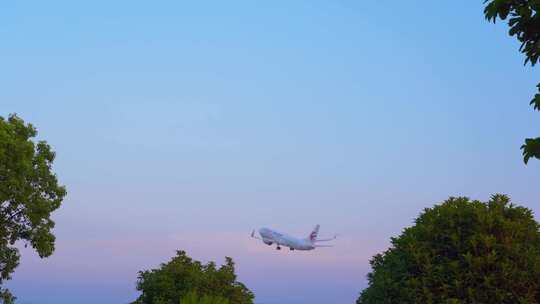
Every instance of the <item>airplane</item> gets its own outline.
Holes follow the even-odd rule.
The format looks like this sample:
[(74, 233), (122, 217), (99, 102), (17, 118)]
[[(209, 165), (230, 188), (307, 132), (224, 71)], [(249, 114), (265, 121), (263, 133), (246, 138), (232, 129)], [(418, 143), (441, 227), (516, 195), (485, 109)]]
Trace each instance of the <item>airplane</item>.
[(251, 236), (253, 238), (261, 240), (268, 245), (276, 244), (276, 249), (281, 251), (281, 246), (289, 247), (290, 251), (297, 250), (312, 250), (318, 247), (332, 247), (332, 245), (320, 245), (316, 243), (319, 242), (330, 241), (337, 238), (337, 235), (329, 239), (317, 239), (319, 229), (321, 225), (316, 225), (314, 229), (311, 233), (307, 238), (298, 238), (294, 237), (284, 234), (280, 233), (268, 228), (263, 228), (259, 229), (260, 238), (255, 235), (255, 230), (252, 231)]

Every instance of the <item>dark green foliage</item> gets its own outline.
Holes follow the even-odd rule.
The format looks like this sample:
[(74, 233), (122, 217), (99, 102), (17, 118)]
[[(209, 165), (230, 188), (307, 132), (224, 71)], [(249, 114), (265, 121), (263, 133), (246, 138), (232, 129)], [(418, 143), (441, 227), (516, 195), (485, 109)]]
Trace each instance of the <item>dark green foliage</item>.
[(225, 265), (217, 268), (215, 263), (211, 262), (204, 264), (188, 257), (184, 251), (177, 251), (177, 255), (171, 259), (168, 263), (162, 264), (159, 269), (140, 271), (138, 276), (137, 289), (142, 292), (138, 299), (132, 304), (178, 304), (185, 297), (192, 292), (214, 298), (214, 300), (227, 300), (231, 304), (253, 304), (254, 294), (241, 283), (236, 281), (236, 277), (233, 260), (227, 256)]
[[(22, 240), (26, 245), (30, 244), (42, 258), (53, 254), (55, 237), (51, 232), (54, 226), (54, 222), (50, 218), (51, 213), (59, 207), (66, 193), (65, 187), (58, 185), (56, 176), (50, 171), (56, 155), (45, 141), (40, 141), (36, 144), (32, 140), (37, 134), (36, 129), (30, 124), (25, 124), (23, 120), (14, 115), (10, 115), (7, 120), (0, 116), (0, 288), (5, 280), (9, 280), (19, 261), (19, 252), (14, 246), (16, 241)], [(0, 289), (0, 298), (5, 303), (13, 302), (13, 296), (6, 290)]]
[(540, 111), (540, 83), (539, 85), (538, 83), (537, 88), (539, 91), (539, 93), (536, 93), (534, 97), (530, 102), (530, 104), (535, 110)]
[(360, 295), (357, 304), (403, 303), (540, 303), (540, 226), (534, 219), (529, 209), (511, 204), (505, 195), (494, 195), (489, 202), (471, 201), (466, 198), (451, 198), (442, 204), (426, 210), (416, 219), (415, 225), (407, 229), (398, 237), (391, 240), (392, 246), (386, 251), (373, 257), (371, 261), (372, 271), (368, 276), (369, 285)]
[(196, 292), (192, 291), (188, 293), (180, 300), (180, 304), (229, 304), (228, 300), (222, 297), (216, 296), (208, 296), (210, 295), (199, 296)]
[[(540, 0), (485, 0), (486, 5), (484, 12), (486, 19), (495, 23), (497, 19), (505, 20), (509, 17), (508, 23), (510, 36), (515, 36), (521, 43), (520, 50), (525, 56), (525, 65), (529, 62), (534, 66), (540, 57), (540, 16), (538, 13), (540, 10)], [(522, 146), (524, 161), (526, 164), (531, 157), (540, 159), (540, 137), (538, 138), (528, 138)], [(533, 108), (540, 111), (540, 95), (538, 92), (530, 102)], [(540, 91), (540, 84), (537, 86)]]
[(540, 56), (540, 16), (536, 15), (540, 8), (540, 2), (537, 0), (487, 0), (483, 3), (488, 3), (485, 8), (484, 12), (486, 19), (495, 23), (496, 19), (506, 20), (509, 16), (508, 26), (510, 27), (509, 36), (515, 36), (521, 43), (520, 51), (526, 55), (525, 64), (529, 62), (534, 66), (537, 63)]
[(524, 145), (522, 145), (524, 160), (525, 163), (528, 163), (528, 160), (532, 157), (540, 158), (540, 137), (538, 138), (527, 138)]

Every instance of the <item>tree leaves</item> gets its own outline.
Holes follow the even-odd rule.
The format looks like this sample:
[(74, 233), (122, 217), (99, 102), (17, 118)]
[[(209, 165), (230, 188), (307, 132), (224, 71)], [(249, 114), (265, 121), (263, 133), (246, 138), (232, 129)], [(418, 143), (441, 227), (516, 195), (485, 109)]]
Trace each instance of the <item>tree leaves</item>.
[(538, 84), (537, 87), (539, 91), (539, 93), (535, 94), (534, 98), (530, 101), (530, 105), (533, 106), (534, 109), (540, 111), (540, 84)]
[(180, 300), (180, 304), (229, 304), (230, 302), (226, 299), (222, 297), (217, 296), (205, 295), (201, 296), (195, 291), (190, 291)]
[[(51, 171), (55, 155), (48, 144), (44, 140), (35, 144), (31, 139), (37, 135), (37, 130), (30, 124), (26, 124), (17, 115), (10, 115), (7, 120), (0, 116), (0, 288), (4, 280), (8, 280), (19, 262), (19, 252), (13, 245), (20, 240), (26, 245), (31, 244), (41, 258), (49, 256), (53, 253), (55, 238), (51, 231), (55, 224), (50, 218), (51, 213), (59, 207), (66, 193), (65, 188), (58, 184), (57, 178)], [(0, 289), (0, 297), (6, 303), (15, 299), (8, 291)]]
[[(533, 66), (537, 64), (540, 57), (540, 0), (485, 0), (486, 6), (484, 10), (484, 14), (486, 19), (495, 23), (497, 18), (504, 20), (510, 15), (508, 23), (510, 36), (515, 36), (521, 43), (520, 50), (525, 56), (524, 65), (529, 63)], [(528, 138), (522, 147), (525, 165), (530, 158), (535, 158), (540, 159), (540, 152), (538, 151), (537, 140)], [(540, 94), (536, 94), (530, 103), (533, 108), (540, 111)], [(537, 87), (540, 89), (540, 83)]]
[(406, 229), (398, 238), (392, 238), (392, 246), (382, 254), (375, 255), (371, 261), (372, 271), (368, 276), (369, 284), (357, 300), (357, 304), (396, 303), (540, 303), (540, 226), (534, 219), (529, 209), (513, 205), (505, 195), (493, 195), (489, 202), (472, 201), (467, 198), (451, 198), (440, 205), (425, 210), (415, 221), (415, 225)]
[(161, 264), (160, 268), (138, 272), (137, 290), (143, 292), (133, 304), (174, 304), (192, 301), (209, 301), (208, 304), (253, 304), (254, 294), (241, 283), (236, 281), (236, 277), (233, 260), (227, 256), (225, 264), (217, 268), (215, 263), (211, 262), (203, 264), (190, 258), (185, 251), (177, 251), (177, 255), (171, 259), (168, 263)]
[(523, 155), (525, 164), (527, 164), (530, 158), (534, 157), (540, 159), (540, 137), (538, 138), (528, 138), (525, 140), (525, 144), (520, 147), (523, 151)]
[[(485, 16), (488, 21), (492, 21), (494, 23), (496, 22), (497, 16), (501, 19), (504, 20), (508, 15), (510, 11), (510, 8), (509, 1), (501, 0), (494, 0), (485, 7), (484, 12)], [(484, 3), (488, 2), (490, 0), (485, 0)]]

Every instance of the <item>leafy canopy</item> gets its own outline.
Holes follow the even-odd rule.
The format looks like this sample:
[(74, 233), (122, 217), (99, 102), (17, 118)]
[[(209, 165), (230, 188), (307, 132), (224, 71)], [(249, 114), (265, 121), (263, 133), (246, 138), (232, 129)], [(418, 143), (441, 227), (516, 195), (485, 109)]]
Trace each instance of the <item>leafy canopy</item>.
[(229, 304), (229, 301), (223, 297), (206, 295), (202, 296), (199, 296), (196, 292), (192, 291), (188, 293), (183, 297), (182, 298), (180, 302), (182, 304)]
[(384, 253), (375, 255), (371, 261), (372, 271), (368, 276), (369, 285), (360, 295), (357, 304), (401, 303), (500, 303), (504, 304), (525, 303), (540, 303), (540, 226), (534, 219), (532, 213), (529, 209), (511, 204), (509, 198), (503, 195), (494, 195), (488, 202), (470, 201), (467, 197), (451, 198), (440, 205), (425, 210), (415, 221), (415, 225), (405, 229), (400, 236), (391, 240), (392, 246)]
[[(540, 0), (485, 0), (486, 5), (484, 12), (486, 19), (495, 23), (497, 19), (505, 20), (508, 18), (509, 36), (515, 36), (521, 44), (520, 50), (525, 56), (524, 64), (530, 63), (533, 67), (537, 63), (540, 57), (540, 16), (538, 13), (540, 10)], [(524, 162), (527, 163), (530, 158), (535, 158), (540, 159), (540, 137), (536, 138), (527, 138), (521, 148), (523, 151)], [(540, 84), (537, 85), (538, 92), (530, 102), (534, 109), (540, 111)]]
[(161, 264), (160, 268), (138, 272), (137, 290), (143, 292), (133, 304), (184, 304), (184, 299), (188, 304), (198, 295), (202, 295), (202, 299), (213, 304), (253, 304), (254, 294), (243, 284), (237, 281), (237, 279), (232, 258), (226, 257), (226, 263), (218, 268), (216, 267), (215, 263), (211, 262), (204, 264), (188, 257), (185, 251), (177, 251), (177, 255), (171, 259), (168, 263)]
[(10, 115), (7, 120), (0, 116), (0, 281), (1, 297), (4, 303), (11, 303), (15, 298), (6, 290), (1, 288), (5, 280), (9, 280), (11, 275), (18, 265), (20, 256), (18, 249), (13, 245), (18, 241), (23, 241), (26, 245), (30, 244), (42, 258), (53, 254), (55, 238), (51, 231), (55, 224), (50, 217), (51, 213), (59, 207), (66, 193), (65, 187), (59, 185), (56, 177), (51, 170), (56, 155), (45, 141), (33, 142), (32, 140), (37, 134), (36, 129), (30, 124), (25, 124), (23, 120), (15, 115)]

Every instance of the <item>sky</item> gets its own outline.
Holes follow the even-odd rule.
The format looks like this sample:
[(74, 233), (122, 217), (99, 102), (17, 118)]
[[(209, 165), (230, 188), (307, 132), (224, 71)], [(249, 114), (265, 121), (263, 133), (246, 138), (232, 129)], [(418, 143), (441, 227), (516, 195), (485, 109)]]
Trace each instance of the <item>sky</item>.
[[(69, 192), (61, 208), (54, 213), (56, 252), (48, 259), (40, 259), (32, 250), (21, 248), (21, 262), (8, 286), (23, 304), (104, 303), (128, 303), (138, 296), (135, 286), (138, 271), (154, 268), (169, 260), (177, 250), (184, 250), (195, 259), (223, 263), (226, 255), (234, 258), (239, 279), (256, 294), (256, 304), (353, 303), (366, 284), (370, 257), (388, 248), (390, 237), (399, 235), (424, 209), (455, 195), (485, 200), (497, 192), (509, 195), (515, 203), (529, 207), (540, 220), (540, 160), (524, 165), (519, 148), (525, 138), (540, 135), (539, 114), (528, 105), (540, 77), (538, 68), (524, 67), (518, 42), (508, 36), (504, 23), (491, 24), (484, 20), (482, 1), (176, 1), (51, 1), (0, 1), (0, 117), (15, 113), (38, 128), (38, 139), (47, 140), (57, 154), (53, 170)], [(307, 252), (278, 251), (248, 237), (252, 229), (266, 226), (297, 236), (307, 236), (315, 224), (321, 224), (321, 237), (339, 234), (334, 247)]]

